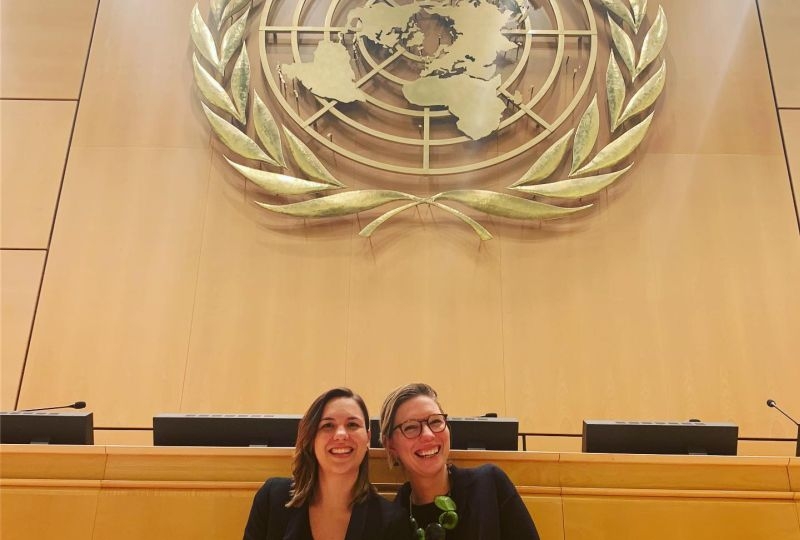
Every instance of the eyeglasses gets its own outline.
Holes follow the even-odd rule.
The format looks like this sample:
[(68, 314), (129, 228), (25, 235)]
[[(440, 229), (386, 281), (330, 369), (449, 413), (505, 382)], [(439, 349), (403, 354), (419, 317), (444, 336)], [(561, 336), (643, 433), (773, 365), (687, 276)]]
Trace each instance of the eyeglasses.
[(403, 436), (409, 439), (414, 439), (419, 437), (422, 432), (423, 425), (427, 425), (432, 433), (439, 433), (445, 430), (447, 426), (447, 414), (433, 414), (422, 420), (408, 420), (395, 426), (392, 431), (399, 429)]

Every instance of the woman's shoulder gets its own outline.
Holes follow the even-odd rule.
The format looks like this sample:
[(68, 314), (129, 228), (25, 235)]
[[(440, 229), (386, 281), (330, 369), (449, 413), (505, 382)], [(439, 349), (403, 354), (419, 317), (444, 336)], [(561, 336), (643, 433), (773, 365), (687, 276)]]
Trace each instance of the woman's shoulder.
[(267, 504), (278, 505), (283, 505), (289, 500), (292, 483), (292, 478), (274, 477), (266, 480), (259, 489), (256, 495), (256, 500)]
[(497, 465), (489, 463), (472, 468), (460, 468), (455, 466), (451, 466), (451, 475), (468, 480), (484, 480), (495, 481), (499, 480), (504, 482), (509, 481), (507, 474), (499, 467)]

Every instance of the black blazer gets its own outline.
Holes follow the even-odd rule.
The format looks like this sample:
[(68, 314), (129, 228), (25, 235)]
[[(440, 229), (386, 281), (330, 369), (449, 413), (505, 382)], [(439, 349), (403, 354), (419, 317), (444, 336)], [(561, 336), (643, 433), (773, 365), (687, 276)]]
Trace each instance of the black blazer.
[[(286, 508), (285, 504), (290, 500), (291, 478), (271, 478), (265, 482), (255, 495), (244, 534), (244, 540), (313, 540), (310, 527), (307, 504), (297, 508)], [(346, 534), (345, 540), (404, 540), (410, 538), (408, 520), (397, 507), (376, 494), (371, 494), (365, 501), (354, 506)]]
[[(447, 532), (446, 540), (539, 540), (539, 536), (533, 521), (514, 485), (503, 471), (495, 465), (487, 464), (479, 467), (462, 469), (449, 465), (451, 496), (456, 505), (459, 518), (457, 526), (452, 530)], [(407, 517), (410, 491), (410, 484), (406, 483), (401, 488), (394, 503), (402, 509)]]

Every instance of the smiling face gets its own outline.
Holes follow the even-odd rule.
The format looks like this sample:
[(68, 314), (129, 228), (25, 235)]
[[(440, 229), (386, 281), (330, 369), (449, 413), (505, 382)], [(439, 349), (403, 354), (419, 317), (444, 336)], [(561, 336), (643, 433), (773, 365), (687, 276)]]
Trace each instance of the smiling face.
[(319, 467), (319, 475), (330, 474), (350, 474), (356, 477), (360, 465), (364, 459), (369, 447), (369, 433), (366, 428), (365, 418), (359, 405), (354, 399), (345, 397), (330, 400), (324, 407), (314, 440), (314, 451)]
[[(449, 427), (438, 433), (432, 432), (428, 426), (423, 423), (419, 437), (409, 439), (402, 434), (400, 429), (393, 430), (390, 436), (386, 441), (386, 447), (402, 464), (410, 478), (416, 477), (433, 477), (442, 473), (446, 466), (450, 448), (450, 432)], [(434, 399), (426, 396), (417, 396), (404, 402), (397, 409), (392, 427), (399, 425), (409, 420), (424, 420), (432, 415), (443, 413)]]

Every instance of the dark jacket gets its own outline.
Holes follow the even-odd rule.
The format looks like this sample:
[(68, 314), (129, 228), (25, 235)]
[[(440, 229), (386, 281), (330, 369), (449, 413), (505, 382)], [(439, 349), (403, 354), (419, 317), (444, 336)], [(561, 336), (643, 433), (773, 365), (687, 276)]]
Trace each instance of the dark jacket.
[[(458, 517), (458, 524), (453, 530), (447, 531), (447, 540), (539, 540), (539, 536), (532, 519), (515, 487), (506, 474), (495, 465), (488, 464), (476, 468), (468, 469), (460, 469), (454, 466), (449, 466), (451, 492), (450, 496), (456, 504)], [(401, 487), (394, 504), (402, 507), (404, 514), (408, 517), (411, 487), (408, 482)], [(428, 523), (419, 523), (422, 528)]]
[[(307, 504), (297, 508), (286, 508), (285, 504), (290, 500), (291, 478), (271, 478), (265, 482), (255, 495), (250, 514), (244, 533), (244, 540), (312, 540)], [(398, 540), (408, 538), (408, 519), (399, 512), (397, 507), (376, 494), (371, 494), (365, 501), (354, 506), (346, 534), (345, 540)]]

